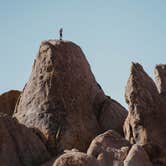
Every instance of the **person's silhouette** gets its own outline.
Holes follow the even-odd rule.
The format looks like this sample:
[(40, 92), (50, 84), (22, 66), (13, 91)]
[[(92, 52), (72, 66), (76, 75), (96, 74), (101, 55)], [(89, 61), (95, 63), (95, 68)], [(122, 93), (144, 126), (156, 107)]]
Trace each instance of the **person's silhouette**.
[(59, 32), (60, 36), (60, 40), (62, 40), (63, 34), (62, 35), (63, 31), (63, 28), (60, 28)]

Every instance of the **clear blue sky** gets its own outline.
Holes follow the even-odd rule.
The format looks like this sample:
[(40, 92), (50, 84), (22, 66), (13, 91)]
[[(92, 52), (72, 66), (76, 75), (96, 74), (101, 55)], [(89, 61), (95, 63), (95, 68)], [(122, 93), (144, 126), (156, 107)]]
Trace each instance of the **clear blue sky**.
[(125, 106), (124, 95), (124, 91), (127, 79), (128, 79), (131, 61), (139, 62), (143, 65), (145, 70), (152, 76), (155, 64), (166, 63), (166, 0), (160, 0), (81, 0), (13, 0), (15, 1), (7, 0), (4, 1), (0, 0), (0, 85), (0, 94), (11, 89), (22, 89), (24, 85), (27, 81), (30, 74), (32, 65), (41, 41), (54, 38), (58, 38), (58, 29), (63, 26), (64, 30), (64, 37), (66, 40), (70, 40), (80, 45), (86, 55), (96, 78), (103, 88), (105, 92)]

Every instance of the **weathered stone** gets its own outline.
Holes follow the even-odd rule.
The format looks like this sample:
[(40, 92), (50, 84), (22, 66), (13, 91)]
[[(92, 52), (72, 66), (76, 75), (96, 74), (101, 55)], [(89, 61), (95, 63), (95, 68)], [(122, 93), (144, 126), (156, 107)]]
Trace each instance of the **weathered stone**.
[(54, 166), (99, 166), (97, 161), (96, 158), (95, 158), (92, 156), (88, 156), (87, 154), (80, 152), (70, 152), (66, 153), (62, 155), (57, 159), (53, 165)]
[(110, 130), (98, 136), (92, 141), (92, 142), (87, 152), (88, 155), (91, 155), (97, 158), (100, 164), (100, 165), (107, 166), (111, 165), (116, 166), (114, 165), (119, 166), (123, 165), (123, 160), (125, 159), (130, 148), (130, 143), (121, 136), (116, 132), (112, 130)]
[(153, 166), (149, 159), (148, 155), (147, 154), (144, 149), (145, 148), (143, 148), (140, 146), (136, 144), (134, 144), (128, 154), (125, 160), (124, 161), (124, 166)]
[(153, 143), (148, 143), (142, 146), (148, 155), (150, 159), (154, 166), (165, 166), (166, 164), (166, 151), (164, 151), (164, 147), (159, 147), (161, 146), (156, 145)]
[[(53, 152), (60, 153), (65, 149), (77, 148), (81, 151), (85, 151), (93, 138), (103, 130), (98, 121), (103, 104), (106, 99), (107, 98), (99, 85), (96, 81), (92, 73), (89, 65), (80, 47), (71, 42), (50, 40), (42, 43), (40, 47), (39, 52), (33, 66), (31, 76), (24, 89), (15, 111), (14, 117), (18, 119), (20, 123), (24, 124), (29, 127), (36, 128), (42, 132), (47, 141), (48, 148)], [(117, 128), (122, 126), (116, 123), (116, 127), (110, 124), (109, 127)], [(124, 122), (122, 122), (120, 117), (120, 124)], [(118, 114), (118, 107), (116, 111)], [(112, 111), (113, 115), (114, 111)], [(118, 121), (119, 115), (117, 121)]]
[(166, 96), (166, 64), (160, 64), (162, 65), (157, 65), (155, 68), (155, 81), (159, 92), (162, 96)]
[(7, 114), (11, 116), (12, 116), (12, 115), (14, 111), (17, 100), (18, 99), (20, 95), (20, 91), (14, 90), (10, 90), (12, 91), (9, 91), (0, 95), (0, 112), (5, 113), (3, 114)]
[[(159, 94), (156, 86), (154, 82), (145, 72), (140, 64), (135, 64), (133, 63), (131, 67), (131, 73), (127, 83), (125, 97), (126, 95), (126, 100), (129, 105), (129, 113), (124, 125), (124, 131), (126, 139), (127, 139), (132, 143), (136, 143), (142, 145), (151, 144), (157, 146), (158, 146), (158, 148), (162, 150), (162, 153), (165, 153), (165, 157), (166, 155), (166, 121), (165, 122), (166, 116), (166, 104), (163, 99), (161, 95)], [(161, 162), (165, 162), (163, 161), (158, 161)]]
[(96, 95), (101, 95), (104, 101), (104, 92), (98, 87), (89, 65), (80, 47), (71, 42), (63, 41), (46, 41), (41, 44), (40, 49), (34, 64), (30, 78), (24, 89), (15, 112), (15, 117), (22, 123), (29, 127), (34, 127), (39, 129), (45, 136), (48, 141), (48, 147), (53, 151), (61, 152), (65, 149), (77, 148), (82, 151), (86, 150), (88, 145), (94, 136), (100, 132), (100, 130), (95, 111), (93, 105)]
[(102, 127), (103, 131), (106, 131), (111, 129), (116, 131), (122, 135), (123, 135), (123, 127), (122, 127), (126, 118), (128, 113), (127, 110), (116, 101), (112, 99), (108, 98), (107, 98), (104, 103), (102, 108), (100, 112), (99, 121), (100, 126)]
[(29, 129), (22, 125), (17, 123), (17, 121), (6, 115), (1, 114), (0, 117), (0, 165), (5, 166), (32, 166), (41, 164), (49, 159), (50, 156), (45, 146), (37, 136)]

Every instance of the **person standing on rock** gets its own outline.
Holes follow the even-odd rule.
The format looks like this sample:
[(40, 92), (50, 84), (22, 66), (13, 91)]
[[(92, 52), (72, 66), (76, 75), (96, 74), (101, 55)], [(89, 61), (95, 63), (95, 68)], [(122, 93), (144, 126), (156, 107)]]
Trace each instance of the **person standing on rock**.
[(62, 38), (63, 28), (60, 28), (59, 32), (60, 36), (60, 40), (62, 40)]

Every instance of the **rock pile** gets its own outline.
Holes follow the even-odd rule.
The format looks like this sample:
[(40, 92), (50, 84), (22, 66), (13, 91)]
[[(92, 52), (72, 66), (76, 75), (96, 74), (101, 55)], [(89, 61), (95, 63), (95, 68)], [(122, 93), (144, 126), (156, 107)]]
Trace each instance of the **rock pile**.
[(101, 87), (96, 81), (84, 54), (80, 47), (72, 42), (59, 40), (49, 40), (41, 43), (38, 53), (33, 65), (31, 75), (22, 92), (16, 91), (11, 91), (1, 95), (0, 96), (0, 165), (7, 166), (11, 165), (14, 166), (166, 166), (166, 73), (166, 65), (157, 65), (155, 69), (155, 82), (151, 79), (140, 64), (136, 63), (132, 63), (130, 76), (127, 83), (125, 97), (129, 107), (128, 111), (116, 101), (105, 95)]

